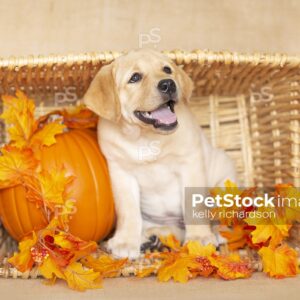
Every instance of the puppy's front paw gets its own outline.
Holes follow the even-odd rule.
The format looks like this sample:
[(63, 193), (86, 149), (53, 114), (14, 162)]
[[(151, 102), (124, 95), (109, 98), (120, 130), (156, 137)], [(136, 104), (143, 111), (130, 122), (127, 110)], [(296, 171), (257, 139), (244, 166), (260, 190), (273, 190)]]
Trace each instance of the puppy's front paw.
[(119, 235), (115, 235), (114, 237), (110, 239), (107, 243), (107, 247), (108, 249), (114, 256), (122, 258), (137, 259), (140, 255), (140, 243), (139, 239), (133, 240), (131, 240), (126, 236)]
[(215, 235), (211, 230), (210, 227), (202, 225), (196, 226), (198, 225), (189, 225), (193, 227), (186, 228), (186, 231), (185, 242), (192, 241), (190, 240), (198, 241), (203, 245), (214, 244), (212, 245), (218, 246), (219, 244)]

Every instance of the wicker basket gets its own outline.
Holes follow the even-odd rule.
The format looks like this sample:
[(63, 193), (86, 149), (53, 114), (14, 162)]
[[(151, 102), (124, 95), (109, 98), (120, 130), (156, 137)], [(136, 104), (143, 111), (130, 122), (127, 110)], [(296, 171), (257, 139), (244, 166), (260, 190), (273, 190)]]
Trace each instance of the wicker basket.
[[(239, 175), (240, 182), (245, 185), (272, 186), (276, 183), (289, 182), (299, 186), (300, 180), (300, 57), (281, 55), (268, 55), (260, 54), (248, 55), (225, 52), (213, 52), (196, 50), (192, 52), (175, 51), (166, 52), (177, 64), (182, 65), (195, 82), (195, 89), (190, 106), (215, 146), (223, 148), (234, 159)], [(61, 106), (75, 105), (79, 103), (93, 77), (102, 65), (109, 63), (121, 53), (114, 52), (105, 52), (78, 55), (35, 57), (4, 59), (0, 60), (0, 94), (13, 93), (19, 88), (37, 101), (38, 114), (42, 114)], [(13, 250), (14, 244), (4, 232), (0, 236), (0, 259)], [(3, 124), (0, 124), (0, 144), (6, 141)]]

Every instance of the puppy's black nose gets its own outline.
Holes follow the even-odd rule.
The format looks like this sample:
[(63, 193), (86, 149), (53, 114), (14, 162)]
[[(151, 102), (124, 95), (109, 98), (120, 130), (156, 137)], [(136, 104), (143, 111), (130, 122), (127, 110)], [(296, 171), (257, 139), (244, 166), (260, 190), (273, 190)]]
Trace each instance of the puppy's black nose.
[(168, 94), (172, 94), (176, 92), (176, 86), (175, 82), (171, 79), (162, 79), (158, 84), (158, 88), (160, 92)]

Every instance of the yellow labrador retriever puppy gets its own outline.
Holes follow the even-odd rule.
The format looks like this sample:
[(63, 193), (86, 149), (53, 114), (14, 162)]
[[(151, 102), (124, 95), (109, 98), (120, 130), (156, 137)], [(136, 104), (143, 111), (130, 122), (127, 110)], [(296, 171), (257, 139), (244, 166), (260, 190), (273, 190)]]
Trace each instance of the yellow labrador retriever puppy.
[(102, 67), (92, 82), (84, 98), (86, 106), (99, 115), (98, 136), (100, 147), (107, 159), (115, 201), (117, 217), (117, 227), (114, 235), (108, 242), (108, 247), (115, 256), (135, 258), (139, 256), (143, 238), (153, 234), (167, 234), (169, 230), (181, 240), (198, 240), (204, 244), (217, 243), (209, 225), (183, 225), (184, 187), (208, 187), (222, 185), (226, 178), (235, 179), (235, 169), (225, 153), (212, 147), (202, 132), (195, 118), (187, 106), (193, 87), (192, 81), (184, 71), (167, 57), (153, 50), (137, 50), (120, 57), (110, 64)]

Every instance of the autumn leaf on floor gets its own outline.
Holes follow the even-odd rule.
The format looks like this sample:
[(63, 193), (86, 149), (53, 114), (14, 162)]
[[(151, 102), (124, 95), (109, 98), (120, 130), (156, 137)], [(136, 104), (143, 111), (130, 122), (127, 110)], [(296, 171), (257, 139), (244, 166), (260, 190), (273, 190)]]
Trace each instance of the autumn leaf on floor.
[(276, 278), (280, 278), (296, 276), (299, 270), (298, 267), (298, 256), (297, 251), (291, 248), (288, 245), (284, 244), (274, 249), (273, 247), (265, 247), (261, 248), (258, 252), (262, 259), (263, 265), (263, 271), (272, 277)]
[(230, 279), (245, 278), (250, 276), (252, 272), (248, 262), (240, 258), (238, 254), (225, 256), (217, 254), (216, 249), (213, 245), (202, 246), (198, 241), (190, 241), (183, 246), (179, 247), (174, 237), (168, 237), (161, 240), (167, 243), (175, 244), (175, 250), (171, 250), (170, 252), (153, 253), (153, 257), (159, 258), (163, 261), (157, 272), (158, 280), (163, 281), (167, 281), (172, 278), (176, 281), (181, 282), (185, 282), (190, 279), (198, 276), (202, 276), (206, 277), (216, 273), (222, 278), (228, 280)]
[(4, 119), (5, 123), (8, 127), (7, 131), (8, 131), (12, 144), (18, 148), (26, 146), (33, 133), (36, 129), (37, 125), (34, 118), (35, 106), (33, 100), (29, 99), (23, 92), (17, 91), (15, 97), (11, 96), (2, 96), (4, 106), (4, 110), (0, 118)]
[(37, 242), (37, 236), (34, 231), (33, 233), (29, 236), (23, 239), (19, 244), (19, 252), (15, 253), (12, 257), (8, 259), (8, 262), (14, 265), (20, 272), (24, 272), (32, 269), (34, 262), (34, 261), (31, 254), (32, 248)]
[(217, 275), (226, 280), (229, 280), (241, 278), (247, 278), (251, 276), (252, 272), (252, 270), (250, 266), (248, 261), (242, 260), (238, 254), (231, 254), (227, 256), (219, 255), (212, 255), (209, 259), (209, 260), (212, 265), (213, 266), (217, 268)]
[[(260, 207), (254, 212), (253, 212), (252, 216), (245, 219), (245, 222), (250, 225), (255, 226), (255, 229), (251, 232), (252, 242), (256, 244), (269, 242), (271, 246), (275, 247), (277, 245), (282, 242), (284, 238), (288, 237), (289, 233), (289, 229), (291, 228), (291, 224), (287, 224), (287, 222), (284, 217), (279, 217), (276, 211), (276, 207)], [(263, 214), (266, 214), (267, 217), (263, 217)]]
[(168, 281), (173, 278), (175, 281), (183, 283), (192, 278), (199, 276), (207, 276), (211, 274), (214, 270), (209, 263), (209, 261), (204, 257), (210, 255), (216, 251), (214, 245), (202, 246), (196, 241), (189, 241), (186, 245), (181, 246), (179, 241), (172, 235), (164, 237), (159, 237), (164, 246), (168, 247), (171, 250), (168, 252), (163, 252), (150, 254), (150, 256), (155, 257), (161, 259), (161, 264), (158, 268), (157, 272), (157, 276), (158, 280), (164, 282)]
[(105, 254), (103, 254), (96, 258), (92, 256), (88, 256), (83, 259), (82, 260), (83, 265), (94, 270), (95, 271), (99, 272), (103, 278), (106, 277), (116, 277), (120, 275), (120, 270), (125, 266), (128, 261), (128, 259), (127, 258), (123, 259), (115, 259), (109, 255)]
[(80, 263), (75, 262), (70, 265), (64, 270), (64, 275), (69, 287), (76, 290), (80, 291), (84, 291), (87, 289), (93, 289), (100, 288), (102, 287), (100, 273), (93, 270), (84, 268)]
[(13, 146), (8, 146), (2, 147), (1, 151), (2, 155), (0, 157), (0, 188), (6, 188), (12, 186), (17, 185), (23, 182), (24, 177), (33, 175), (38, 165), (38, 161), (35, 158), (31, 149), (19, 149)]
[(192, 278), (193, 276), (191, 272), (191, 269), (197, 269), (198, 265), (196, 261), (188, 255), (184, 253), (170, 253), (168, 257), (164, 261), (162, 265), (159, 269), (157, 273), (158, 280), (164, 282), (169, 281), (172, 277), (174, 281), (184, 283), (188, 281), (188, 279)]

